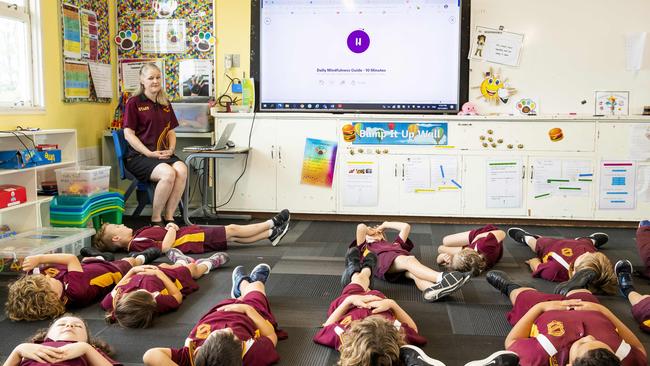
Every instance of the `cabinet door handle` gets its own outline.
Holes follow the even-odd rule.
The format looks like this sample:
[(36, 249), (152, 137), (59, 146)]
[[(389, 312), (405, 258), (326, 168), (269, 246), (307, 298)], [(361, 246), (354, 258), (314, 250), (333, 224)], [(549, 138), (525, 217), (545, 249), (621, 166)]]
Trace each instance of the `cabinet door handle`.
[(525, 178), (526, 171), (526, 167), (527, 166), (523, 165), (522, 174), (522, 180), (526, 179)]
[(394, 166), (394, 176), (397, 177), (397, 163), (395, 163)]
[(532, 182), (533, 179), (534, 177), (534, 166), (532, 165), (530, 166), (531, 172), (530, 178)]
[(402, 178), (404, 178), (405, 174), (405, 165), (406, 164), (402, 163)]
[(278, 156), (279, 160), (282, 160), (281, 153), (281, 146), (278, 146)]
[(273, 144), (271, 147), (271, 158), (273, 161), (274, 157), (274, 151), (275, 147)]

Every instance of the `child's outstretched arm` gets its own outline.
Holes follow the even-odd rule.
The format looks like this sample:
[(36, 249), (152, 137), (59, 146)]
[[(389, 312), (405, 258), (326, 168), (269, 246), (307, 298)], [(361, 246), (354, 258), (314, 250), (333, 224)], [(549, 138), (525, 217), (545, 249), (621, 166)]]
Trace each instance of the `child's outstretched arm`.
[(84, 272), (81, 264), (76, 256), (72, 254), (41, 254), (39, 255), (29, 256), (24, 259), (22, 266), (23, 271), (27, 272), (32, 270), (41, 264), (59, 264), (66, 265), (69, 272)]
[(357, 245), (360, 245), (366, 241), (366, 237), (368, 228), (366, 224), (360, 223), (362, 224), (358, 224), (356, 232), (356, 239)]
[(167, 232), (162, 242), (162, 247), (161, 249), (163, 253), (167, 253), (172, 247), (176, 239), (176, 234), (179, 228), (176, 224), (170, 223), (165, 227), (167, 231)]
[(171, 359), (171, 349), (167, 348), (153, 348), (148, 350), (147, 350), (143, 356), (143, 361), (145, 365), (150, 366), (171, 366), (178, 365)]
[(402, 240), (405, 241), (407, 240), (410, 233), (410, 224), (402, 222), (385, 222), (380, 225), (376, 229), (383, 231), (387, 229), (391, 229), (399, 231), (399, 235)]
[(155, 274), (163, 283), (169, 294), (169, 295), (173, 296), (176, 301), (181, 304), (183, 300), (183, 297), (180, 291), (176, 286), (174, 282), (162, 271), (156, 267), (155, 270)]

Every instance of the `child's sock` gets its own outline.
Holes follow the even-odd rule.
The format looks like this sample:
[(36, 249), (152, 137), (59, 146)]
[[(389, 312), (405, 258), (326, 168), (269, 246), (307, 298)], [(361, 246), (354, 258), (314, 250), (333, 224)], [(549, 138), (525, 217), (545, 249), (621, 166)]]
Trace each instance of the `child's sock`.
[(213, 263), (210, 261), (202, 261), (197, 265), (203, 265), (207, 267), (207, 269), (206, 273), (207, 273), (211, 271), (213, 267)]
[(273, 230), (272, 228), (268, 230), (268, 236), (266, 237), (271, 237), (273, 234)]
[(529, 245), (531, 245), (531, 240), (536, 240), (536, 238), (532, 236), (524, 236), (524, 238), (525, 242)]
[(180, 259), (177, 260), (173, 263), (175, 264), (179, 264), (185, 266), (187, 266), (189, 264), (186, 260)]
[(268, 228), (270, 229), (274, 227), (274, 224), (272, 220), (270, 219), (266, 221), (263, 223), (267, 224)]

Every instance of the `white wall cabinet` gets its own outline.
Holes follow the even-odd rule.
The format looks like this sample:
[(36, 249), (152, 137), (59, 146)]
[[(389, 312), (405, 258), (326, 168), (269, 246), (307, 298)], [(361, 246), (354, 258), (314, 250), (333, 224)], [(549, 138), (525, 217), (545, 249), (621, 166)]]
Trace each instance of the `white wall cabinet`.
[(61, 150), (61, 162), (22, 169), (0, 169), (0, 184), (12, 184), (24, 186), (26, 190), (27, 202), (0, 209), (0, 224), (5, 224), (18, 233), (28, 231), (43, 226), (49, 226), (49, 203), (53, 197), (49, 196), (38, 196), (37, 191), (41, 182), (45, 180), (55, 180), (55, 169), (71, 166), (77, 164), (77, 139), (76, 130), (70, 129), (62, 129), (60, 130), (49, 130), (17, 132), (21, 142), (13, 133), (0, 133), (0, 150), (12, 150), (25, 149), (23, 143), (30, 148), (39, 144), (57, 144)]
[[(245, 211), (271, 211), (287, 207), (295, 212), (318, 213), (477, 217), (492, 217), (594, 220), (637, 220), (646, 218), (650, 205), (643, 197), (638, 197), (635, 210), (603, 210), (598, 207), (600, 161), (605, 160), (621, 160), (636, 159), (631, 155), (631, 135), (642, 128), (650, 128), (650, 119), (639, 117), (614, 117), (606, 119), (571, 117), (489, 117), (401, 115), (357, 115), (257, 113), (251, 137), (251, 153), (247, 171), (240, 181), (233, 198), (224, 208)], [(444, 122), (448, 123), (449, 145), (442, 149), (430, 146), (411, 146), (355, 145), (343, 140), (340, 130), (343, 124), (357, 122), (414, 122)], [(406, 172), (413, 159), (433, 158), (439, 155), (457, 156), (458, 176), (462, 189), (455, 192), (442, 192), (434, 190), (412, 190)], [(300, 180), (305, 138), (337, 140), (339, 144), (335, 182), (331, 189), (301, 185)], [(345, 170), (348, 160), (363, 161), (365, 156), (376, 162), (378, 172), (377, 204), (368, 207), (345, 204)], [(515, 160), (520, 167), (518, 180), (511, 180), (522, 197), (517, 205), (488, 206), (488, 178), (499, 179), (488, 172), (489, 161)], [(550, 160), (561, 172), (560, 176), (569, 175), (576, 163), (581, 166), (581, 171), (590, 173), (591, 182), (582, 184), (580, 192), (557, 189), (547, 196), (540, 196), (541, 184), (538, 180), (544, 169), (535, 171), (535, 166)], [(234, 180), (242, 172), (243, 161), (219, 161), (219, 203), (227, 199)], [(228, 122), (238, 123), (233, 139), (240, 146), (246, 146), (252, 114), (215, 114), (219, 127)], [(650, 169), (650, 151), (647, 156), (637, 159), (637, 181), (647, 185), (650, 181), (644, 169)], [(551, 140), (550, 133), (553, 128), (562, 128), (562, 139)]]

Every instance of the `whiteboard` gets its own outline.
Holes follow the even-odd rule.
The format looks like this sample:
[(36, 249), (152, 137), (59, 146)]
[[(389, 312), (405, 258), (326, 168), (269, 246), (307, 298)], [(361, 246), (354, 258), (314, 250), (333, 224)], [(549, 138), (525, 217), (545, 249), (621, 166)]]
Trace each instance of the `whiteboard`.
[[(519, 67), (513, 67), (470, 60), (469, 100), (477, 103), (480, 114), (499, 113), (518, 113), (515, 108), (516, 101), (524, 97), (538, 98), (541, 115), (576, 113), (580, 115), (593, 115), (595, 90), (630, 91), (630, 115), (642, 114), (644, 105), (650, 105), (650, 37), (648, 34), (641, 71), (626, 71), (625, 33), (650, 32), (650, 0), (613, 1), (609, 0), (472, 0), (471, 5), (471, 43), (477, 25), (493, 28), (503, 26), (504, 30), (524, 34), (524, 44)], [(501, 73), (518, 92), (505, 104), (495, 106), (477, 98), (481, 95), (479, 90), (471, 88), (479, 85), (490, 66)], [(587, 103), (581, 104), (584, 99)]]

